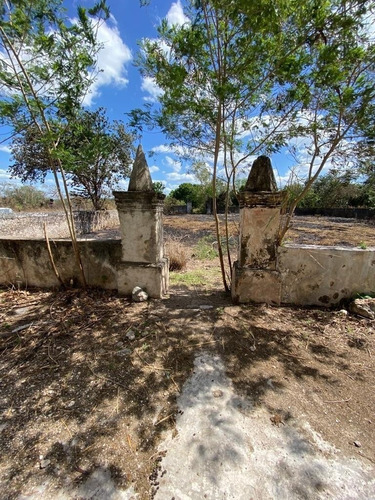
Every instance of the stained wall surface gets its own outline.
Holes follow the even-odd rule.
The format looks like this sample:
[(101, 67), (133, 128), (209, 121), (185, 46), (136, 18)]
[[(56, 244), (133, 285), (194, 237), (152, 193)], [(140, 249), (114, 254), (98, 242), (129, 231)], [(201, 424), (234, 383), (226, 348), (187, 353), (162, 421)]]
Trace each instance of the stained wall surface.
[(343, 299), (350, 298), (359, 293), (375, 293), (375, 248), (363, 249), (305, 245), (289, 245), (285, 247), (279, 247), (277, 266), (281, 276), (281, 302), (290, 304), (331, 306), (337, 304)]
[[(32, 240), (0, 239), (0, 284), (27, 287), (52, 288), (61, 286), (53, 270), (48, 253), (45, 240), (41, 239)], [(80, 240), (78, 243), (80, 248), (82, 261), (88, 285), (104, 289), (117, 289), (117, 264), (121, 257), (121, 240)], [(74, 256), (71, 242), (67, 240), (50, 240), (51, 250), (54, 260), (62, 279), (66, 283), (79, 284), (79, 275)]]

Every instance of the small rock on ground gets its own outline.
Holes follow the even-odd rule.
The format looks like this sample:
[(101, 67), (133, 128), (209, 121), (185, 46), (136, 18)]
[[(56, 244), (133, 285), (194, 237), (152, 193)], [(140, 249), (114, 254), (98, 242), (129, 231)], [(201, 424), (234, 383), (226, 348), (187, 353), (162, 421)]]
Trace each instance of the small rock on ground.
[(141, 287), (137, 286), (133, 288), (132, 295), (132, 300), (135, 302), (143, 302), (148, 300), (148, 295)]

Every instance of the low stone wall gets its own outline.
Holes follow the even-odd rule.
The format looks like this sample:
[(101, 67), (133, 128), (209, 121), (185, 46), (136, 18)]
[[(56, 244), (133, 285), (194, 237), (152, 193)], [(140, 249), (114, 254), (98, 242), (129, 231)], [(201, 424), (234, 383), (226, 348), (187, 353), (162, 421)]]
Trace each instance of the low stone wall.
[(296, 215), (307, 216), (314, 216), (318, 215), (323, 216), (339, 218), (369, 219), (375, 219), (375, 209), (359, 208), (318, 208), (314, 209), (310, 208), (298, 208), (294, 211)]
[(164, 213), (167, 215), (185, 215), (188, 213), (187, 209), (187, 205), (173, 205), (169, 207), (164, 209)]
[[(251, 279), (252, 286), (257, 287), (251, 291), (251, 301), (258, 295), (262, 301), (301, 305), (317, 305), (327, 307), (339, 304), (342, 299), (349, 299), (357, 293), (370, 293), (375, 291), (375, 247), (363, 250), (347, 248), (289, 245), (278, 249), (277, 269), (264, 276), (265, 271), (255, 271)], [(60, 286), (50, 263), (45, 241), (41, 239), (33, 240), (10, 240), (0, 239), (0, 285), (10, 286), (52, 288)], [(114, 290), (118, 290), (117, 275), (118, 264), (121, 260), (121, 240), (80, 240), (79, 244), (86, 277), (89, 286)], [(79, 274), (75, 262), (71, 242), (66, 240), (51, 240), (51, 249), (58, 269), (64, 282), (78, 284)], [(246, 302), (246, 291), (241, 289), (242, 301)]]
[[(276, 269), (272, 271), (251, 269), (246, 267), (242, 268), (242, 272), (249, 276), (241, 278), (241, 286), (238, 290), (241, 302), (265, 302), (277, 304), (314, 305), (329, 307), (339, 304), (341, 300), (351, 298), (358, 293), (375, 293), (375, 248), (365, 249), (292, 245), (278, 248)], [(0, 238), (0, 285), (11, 286), (50, 288), (61, 286), (51, 267), (45, 241), (41, 239), (9, 240)], [(122, 257), (121, 240), (80, 240), (79, 245), (86, 277), (89, 286), (113, 290), (118, 290), (118, 267)], [(51, 247), (56, 265), (64, 282), (79, 284), (79, 273), (75, 263), (71, 242), (67, 240), (51, 240)]]
[[(0, 239), (0, 285), (11, 286), (50, 288), (59, 287), (60, 284), (52, 269), (45, 241), (41, 239), (33, 240), (14, 239), (10, 240)], [(121, 259), (121, 240), (94, 240), (86, 241), (80, 240), (79, 244), (85, 275), (89, 286), (117, 290), (117, 264)], [(51, 240), (51, 250), (58, 270), (64, 283), (79, 284), (79, 273), (75, 261), (71, 242), (67, 240)]]
[[(50, 238), (69, 238), (69, 232), (64, 212), (24, 212), (22, 213), (15, 213), (0, 217), (0, 238), (44, 238), (44, 232), (43, 227), (46, 223), (47, 233)], [(76, 231), (78, 235), (88, 234), (95, 231), (117, 227), (119, 226), (119, 220), (117, 210), (110, 210), (108, 211), (75, 211), (74, 214)]]
[(375, 248), (362, 249), (323, 246), (303, 245), (289, 245), (277, 249), (274, 269), (254, 268), (247, 266), (240, 266), (238, 260), (234, 265), (232, 288), (232, 297), (235, 302), (244, 303), (255, 302), (259, 303), (263, 302), (276, 305), (284, 304), (299, 305), (315, 305), (325, 307), (332, 307), (338, 305), (343, 299), (352, 299), (357, 293), (366, 294), (375, 293)]
[(281, 281), (281, 303), (301, 305), (316, 305), (329, 307), (339, 304), (342, 299), (350, 299), (358, 293), (375, 293), (375, 248), (362, 249), (333, 247), (327, 246), (322, 247), (310, 245), (289, 245), (284, 247), (279, 247), (278, 252), (277, 267), (280, 273)]

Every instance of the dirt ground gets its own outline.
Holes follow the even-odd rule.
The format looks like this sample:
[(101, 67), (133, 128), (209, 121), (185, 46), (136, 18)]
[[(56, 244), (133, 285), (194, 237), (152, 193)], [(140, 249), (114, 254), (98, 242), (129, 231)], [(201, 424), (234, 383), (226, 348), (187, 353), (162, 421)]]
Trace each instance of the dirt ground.
[[(324, 245), (330, 245), (352, 247), (375, 247), (375, 221), (371, 220), (362, 220), (316, 216), (298, 216), (293, 219), (291, 227), (286, 234), (284, 239), (284, 243), (290, 243)], [(166, 234), (176, 238), (180, 237), (185, 242), (189, 243), (205, 235), (212, 235), (215, 230), (215, 224), (212, 216), (204, 215), (192, 215), (184, 217), (176, 216), (166, 216), (164, 219), (164, 226)], [(229, 214), (229, 229), (232, 236), (238, 235), (239, 231), (239, 214)], [(220, 215), (221, 226), (224, 234), (224, 216)]]
[[(164, 450), (158, 448), (167, 430), (174, 429), (177, 397), (184, 383), (192, 373), (194, 357), (202, 350), (220, 354), (236, 390), (256, 406), (261, 405), (269, 410), (269, 425), (291, 425), (301, 417), (343, 457), (355, 457), (368, 465), (375, 464), (375, 410), (373, 389), (375, 381), (375, 322), (349, 314), (344, 310), (326, 310), (315, 308), (272, 307), (264, 305), (234, 306), (222, 290), (217, 259), (198, 259), (197, 244), (202, 237), (210, 236), (212, 228), (205, 219), (198, 219), (189, 227), (186, 218), (170, 217), (166, 219), (166, 234), (185, 243), (188, 260), (186, 271), (171, 274), (170, 298), (137, 304), (108, 292), (71, 290), (64, 292), (45, 292), (10, 288), (0, 291), (0, 457), (1, 499), (13, 499), (32, 494), (36, 486), (48, 480), (48, 490), (39, 498), (52, 499), (56, 490), (74, 488), (85, 480), (96, 467), (108, 469), (116, 484), (122, 487), (133, 486), (140, 499), (151, 499), (158, 483), (159, 463)], [(352, 232), (347, 222), (340, 221), (341, 230), (331, 234), (324, 226), (324, 244), (328, 239), (357, 245), (362, 241), (375, 247), (374, 227), (363, 223)], [(306, 226), (305, 236), (297, 233), (294, 238), (310, 238), (310, 226)]]

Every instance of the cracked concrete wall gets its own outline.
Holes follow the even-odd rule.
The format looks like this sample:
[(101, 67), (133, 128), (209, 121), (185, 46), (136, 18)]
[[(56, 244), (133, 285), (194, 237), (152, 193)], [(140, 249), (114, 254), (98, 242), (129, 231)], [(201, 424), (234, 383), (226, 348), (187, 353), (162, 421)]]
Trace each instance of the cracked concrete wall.
[(306, 245), (289, 245), (278, 249), (277, 264), (281, 279), (281, 303), (301, 305), (316, 305), (329, 307), (339, 304), (341, 300), (351, 298), (357, 293), (375, 293), (375, 248), (363, 249)]
[[(48, 254), (45, 240), (41, 239), (30, 240), (0, 239), (0, 284), (5, 286), (51, 288), (60, 287), (60, 284), (53, 271)], [(105, 289), (117, 289), (117, 264), (121, 257), (121, 240), (80, 240), (78, 244), (80, 249), (85, 275), (89, 286)], [(71, 242), (67, 240), (50, 240), (51, 250), (58, 270), (64, 282), (69, 284), (72, 279), (73, 284), (78, 284), (79, 274), (75, 261)]]

